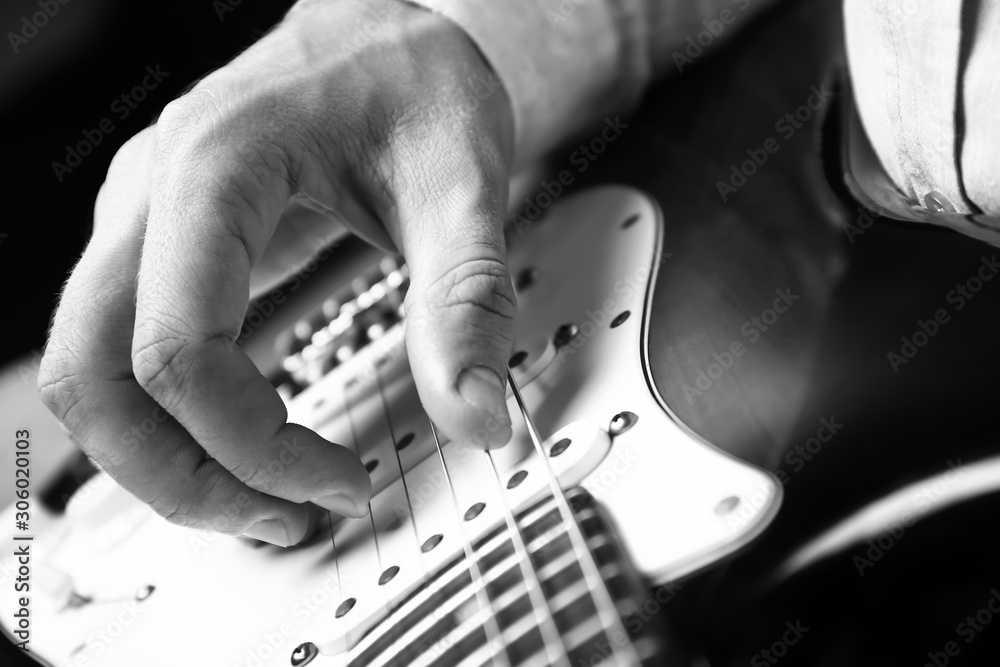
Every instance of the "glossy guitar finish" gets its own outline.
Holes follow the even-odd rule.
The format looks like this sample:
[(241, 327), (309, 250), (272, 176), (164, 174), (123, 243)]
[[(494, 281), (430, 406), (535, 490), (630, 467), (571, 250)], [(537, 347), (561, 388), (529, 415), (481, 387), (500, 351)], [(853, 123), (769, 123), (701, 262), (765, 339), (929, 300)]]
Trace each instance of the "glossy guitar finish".
[[(949, 472), (949, 460), (971, 463), (997, 454), (996, 420), (997, 376), (1000, 365), (1000, 282), (991, 281), (908, 363), (894, 372), (887, 359), (937, 308), (948, 307), (947, 293), (968, 280), (998, 249), (944, 228), (877, 217), (870, 225), (844, 185), (844, 98), (835, 95), (788, 139), (775, 128), (776, 122), (808, 101), (813, 86), (835, 91), (848, 87), (840, 0), (793, 0), (761, 14), (759, 22), (649, 93), (625, 132), (575, 183), (582, 188), (612, 178), (650, 191), (674, 223), (654, 297), (649, 343), (652, 379), (677, 416), (714, 445), (782, 475), (786, 494), (779, 516), (754, 548), (731, 564), (688, 584), (669, 609), (679, 632), (715, 666), (743, 666), (782, 634), (785, 621), (801, 618), (812, 630), (779, 665), (849, 665), (925, 664), (928, 651), (940, 651), (960, 620), (979, 609), (1000, 577), (1000, 494), (983, 495), (921, 520), (862, 578), (852, 558), (868, 549), (865, 538), (842, 542), (835, 553), (784, 580), (776, 573), (789, 556), (830, 526), (916, 481)], [(747, 351), (711, 389), (689, 401), (684, 391), (734, 339), (747, 344)], [(771, 137), (781, 148), (724, 202), (717, 185)], [(774, 290), (789, 287), (801, 298), (753, 344), (740, 329), (774, 303)], [(983, 632), (961, 651), (968, 664), (996, 664), (1000, 635)], [(796, 454), (831, 416), (844, 427), (808, 459)], [(552, 160), (550, 174), (566, 167), (581, 138)], [(850, 239), (847, 224), (864, 231)]]
[[(807, 101), (813, 86), (835, 91), (846, 85), (839, 0), (790, 1), (761, 17), (758, 25), (651, 92), (616, 142), (576, 178), (570, 190), (620, 181), (649, 193), (664, 211), (666, 230), (647, 320), (648, 356), (643, 363), (656, 392), (639, 383), (646, 400), (659, 394), (677, 419), (713, 445), (786, 476), (784, 508), (765, 535), (731, 564), (688, 579), (666, 608), (685, 641), (717, 665), (744, 665), (783, 631), (785, 621), (801, 618), (812, 630), (780, 664), (920, 664), (943, 644), (928, 640), (927, 627), (946, 631), (984, 602), (998, 579), (997, 493), (922, 520), (862, 579), (851, 560), (864, 542), (845, 542), (831, 555), (781, 579), (776, 572), (800, 546), (838, 520), (917, 479), (946, 471), (948, 459), (974, 460), (994, 453), (1000, 295), (996, 282), (983, 289), (912, 361), (895, 374), (885, 357), (943, 302), (955, 284), (968, 278), (994, 250), (977, 241), (942, 230), (881, 219), (850, 240), (844, 226), (858, 224), (861, 213), (843, 185), (841, 97), (833, 96), (789, 138), (777, 133), (775, 122)], [(237, 590), (236, 606), (255, 610), (237, 617), (251, 621), (235, 664), (251, 664), (249, 655), (267, 644), (258, 615), (271, 611), (255, 590), (270, 590), (271, 580), (316, 548), (319, 542), (290, 555), (264, 549), (251, 552), (269, 574), (244, 573), (252, 584)], [(234, 624), (203, 597), (173, 598), (172, 607), (186, 605), (184, 621), (155, 611), (155, 626), (226, 629)], [(780, 149), (723, 202), (717, 184), (769, 138), (781, 138)], [(285, 665), (295, 640), (326, 642), (334, 634), (312, 613), (294, 631), (314, 622), (317, 630), (281, 638), (274, 655)], [(844, 427), (809, 460), (787, 458), (832, 418)], [(246, 545), (219, 538), (202, 554), (219, 553), (216, 570), (226, 573), (248, 553)], [(703, 391), (697, 381), (735, 341), (747, 350)], [(165, 631), (147, 631), (143, 664), (156, 664), (160, 650), (179, 650), (188, 628), (165, 647)], [(764, 331), (751, 322), (775, 306), (776, 290), (789, 290), (799, 298)], [(561, 170), (574, 168), (575, 142), (553, 156), (545, 171), (528, 182), (552, 181)], [(141, 566), (166, 573), (183, 589), (186, 576), (169, 551), (153, 551), (157, 557)], [(667, 543), (679, 536), (652, 530), (670, 509), (640, 502), (649, 539)], [(127, 602), (77, 609), (89, 629), (126, 610)], [(146, 580), (122, 575), (138, 566), (131, 561), (107, 595), (129, 598)], [(990, 653), (989, 633), (962, 651), (966, 664)], [(93, 531), (86, 548), (114, 545), (120, 534), (112, 528)], [(186, 559), (193, 557), (187, 533), (171, 537)], [(78, 588), (109, 586), (109, 580), (96, 576), (74, 582)], [(748, 322), (761, 333), (753, 342), (743, 329)], [(644, 537), (626, 529), (622, 536), (635, 544)], [(151, 615), (158, 588), (140, 612)], [(515, 230), (511, 246), (523, 247)]]
[[(308, 643), (320, 651), (313, 664), (417, 664), (431, 657), (411, 648), (423, 641), (425, 652), (458, 643), (460, 628), (402, 639), (394, 635), (421, 596), (444, 595), (442, 618), (479, 627), (493, 610), (475, 611), (474, 576), (464, 585), (448, 585), (466, 575), (465, 541), (477, 544), (477, 558), (486, 564), (511, 536), (505, 525), (505, 506), (518, 515), (536, 565), (568, 529), (560, 522), (541, 535), (524, 512), (548, 497), (548, 475), (521, 422), (515, 418), (513, 442), (493, 455), (497, 479), (485, 454), (466, 443), (444, 443), (447, 477), (410, 377), (402, 337), (404, 323), (397, 323), (351, 354), (340, 354), (331, 370), (288, 399), (289, 418), (357, 451), (372, 473), (371, 517), (338, 520), (304, 547), (282, 550), (172, 527), (99, 476), (78, 494), (64, 519), (54, 518), (35, 543), (64, 589), (35, 602), (36, 623), (54, 632), (38, 642), (38, 652), (60, 665), (84, 657), (96, 664), (176, 665), (197, 656), (200, 664), (287, 665), (295, 648)], [(582, 487), (614, 524), (597, 537), (624, 554), (622, 572), (634, 568), (647, 584), (678, 580), (735, 551), (761, 532), (777, 512), (781, 486), (772, 477), (715, 449), (678, 423), (647, 382), (646, 339), (653, 285), (670, 228), (654, 202), (634, 189), (607, 186), (566, 198), (513, 240), (509, 261), (518, 286), (519, 312), (512, 371), (563, 488)], [(335, 354), (330, 332), (342, 333), (381, 303), (394, 303), (390, 288), (403, 282), (400, 268), (346, 302), (289, 366), (297, 373)], [(137, 603), (128, 631), (106, 646), (86, 639), (116, 622), (121, 600), (152, 588), (155, 592)], [(564, 641), (587, 661), (598, 642), (585, 617), (560, 628)], [(588, 555), (569, 550), (555, 572), (538, 574), (551, 600), (572, 590), (573, 577), (561, 582), (554, 576)], [(514, 643), (517, 619), (534, 619), (531, 605), (501, 622), (505, 643)], [(487, 644), (460, 645), (473, 665), (489, 661)], [(509, 605), (526, 598), (526, 584), (514, 582)], [(543, 664), (547, 659), (531, 650), (517, 664)], [(67, 606), (69, 592), (93, 602)], [(184, 640), (163, 644), (162, 637), (176, 634)], [(489, 580), (494, 567), (482, 565)]]

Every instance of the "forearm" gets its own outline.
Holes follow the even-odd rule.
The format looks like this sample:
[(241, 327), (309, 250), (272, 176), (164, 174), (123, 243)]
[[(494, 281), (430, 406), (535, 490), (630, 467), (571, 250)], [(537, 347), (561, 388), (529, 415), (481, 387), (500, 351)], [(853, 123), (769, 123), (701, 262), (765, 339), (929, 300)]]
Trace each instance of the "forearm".
[(492, 65), (512, 100), (516, 129), (516, 163), (529, 162), (567, 137), (601, 121), (603, 117), (626, 110), (638, 100), (648, 85), (659, 76), (680, 73), (699, 56), (719, 48), (759, 8), (774, 0), (409, 0), (446, 15), (464, 28)]

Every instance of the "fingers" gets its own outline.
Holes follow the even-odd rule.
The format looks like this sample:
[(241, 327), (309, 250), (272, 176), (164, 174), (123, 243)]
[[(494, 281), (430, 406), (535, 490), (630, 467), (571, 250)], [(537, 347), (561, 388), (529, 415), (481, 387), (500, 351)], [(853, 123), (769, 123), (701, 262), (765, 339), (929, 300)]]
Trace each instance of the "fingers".
[(507, 165), (503, 148), (491, 143), (486, 137), (503, 135), (496, 131), (463, 132), (461, 128), (445, 140), (423, 142), (421, 155), (409, 158), (407, 171), (394, 183), (399, 241), (411, 270), (411, 286), (407, 296), (407, 345), (413, 374), (424, 405), (431, 418), (450, 438), (488, 447), (504, 445), (512, 435), (505, 397), (507, 362), (511, 352), (516, 304), (507, 267), (503, 223), (507, 194)]
[(253, 537), (284, 546), (300, 541), (306, 533), (309, 515), (305, 507), (252, 490), (214, 460), (206, 458), (204, 450), (138, 385), (132, 373), (130, 353), (134, 316), (135, 280), (141, 249), (142, 227), (148, 209), (153, 133), (147, 130), (129, 142), (116, 156), (96, 204), (94, 237), (66, 285), (40, 367), (39, 386), (43, 401), (73, 433), (81, 448), (121, 485), (174, 523)]
[[(247, 308), (251, 269), (260, 261), (284, 206), (295, 191), (333, 211), (338, 186), (376, 200), (359, 202), (385, 222), (388, 233), (410, 262), (407, 337), (413, 372), (428, 413), (448, 436), (488, 446), (503, 444), (511, 435), (503, 392), (515, 310), (502, 232), (512, 135), (509, 102), (501, 90), (481, 106), (453, 105), (449, 96), (469, 95), (464, 80), (482, 72), (483, 62), (455, 72), (407, 51), (382, 61), (391, 50), (379, 48), (365, 61), (391, 83), (335, 68), (300, 91), (282, 70), (267, 78), (246, 64), (221, 70), (165, 110), (151, 140), (130, 154), (145, 156), (140, 164), (116, 167), (100, 197), (93, 240), (67, 286), (40, 375), (42, 395), (91, 456), (122, 485), (176, 523), (254, 536), (278, 544), (295, 543), (308, 531), (307, 501), (348, 516), (363, 516), (371, 492), (369, 476), (354, 453), (288, 421), (285, 406), (274, 389), (235, 344)], [(460, 33), (451, 34), (451, 49), (439, 49), (440, 40), (422, 40), (423, 48), (450, 63), (468, 63), (473, 48)], [(431, 103), (417, 78), (421, 72), (443, 72), (450, 77)], [(232, 83), (254, 73), (253, 92)], [(344, 90), (335, 95), (316, 89), (333, 81)], [(263, 81), (285, 80), (285, 88), (269, 92)], [(417, 62), (413, 77), (396, 73)]]
[[(159, 151), (136, 293), (136, 318), (132, 349), (133, 370), (140, 385), (224, 468), (254, 490), (298, 503), (310, 501), (343, 515), (365, 515), (371, 486), (367, 472), (352, 451), (324, 439), (303, 426), (286, 423), (287, 411), (276, 391), (233, 341), (237, 338), (248, 302), (250, 268), (262, 253), (291, 194), (290, 175), (281, 150), (273, 144), (256, 142), (251, 134), (231, 133), (212, 125), (205, 100), (183, 98), (160, 117), (166, 133), (185, 137)], [(171, 133), (180, 123), (185, 131)]]

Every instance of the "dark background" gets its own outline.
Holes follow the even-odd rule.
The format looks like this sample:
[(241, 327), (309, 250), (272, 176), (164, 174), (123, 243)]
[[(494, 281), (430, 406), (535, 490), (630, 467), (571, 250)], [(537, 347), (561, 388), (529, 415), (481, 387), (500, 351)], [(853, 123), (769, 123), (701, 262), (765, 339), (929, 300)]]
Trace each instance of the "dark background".
[[(152, 122), (166, 104), (186, 90), (192, 82), (229, 61), (273, 26), (293, 2), (289, 0), (266, 1), (236, 0), (137, 3), (118, 0), (71, 0), (63, 6), (52, 0), (58, 12), (24, 44), (19, 41), (16, 54), (9, 33), (25, 33), (24, 18), (41, 11), (37, 0), (5, 0), (0, 9), (0, 28), (4, 37), (0, 52), (0, 126), (3, 130), (3, 188), (6, 200), (0, 226), (0, 281), (5, 291), (2, 364), (42, 346), (55, 299), (65, 278), (83, 249), (90, 232), (94, 199), (115, 153), (126, 140)], [(105, 118), (110, 118), (115, 127), (73, 171), (57, 179), (51, 163), (66, 161), (67, 145), (75, 146)], [(170, 74), (122, 121), (110, 105), (143, 81), (147, 65)]]
[[(846, 514), (853, 506), (843, 497), (885, 494), (952, 455), (972, 460), (994, 452), (998, 297), (985, 295), (902, 377), (886, 373), (884, 354), (959, 279), (963, 279), (989, 249), (945, 231), (879, 225), (856, 246), (847, 246), (839, 228), (813, 235), (804, 223), (822, 224), (822, 216), (788, 216), (788, 231), (779, 234), (768, 219), (775, 197), (760, 178), (744, 192), (742, 217), (717, 204), (712, 181), (749, 146), (757, 146), (790, 100), (800, 102), (799, 90), (768, 104), (751, 72), (772, 71), (788, 78), (809, 61), (784, 54), (770, 70), (742, 58), (700, 63), (706, 69), (654, 94), (621, 147), (639, 147), (612, 167), (611, 156), (592, 172), (595, 182), (614, 178), (642, 183), (675, 210), (675, 222), (689, 225), (688, 246), (673, 239), (676, 300), (697, 308), (694, 288), (745, 267), (740, 261), (767, 267), (775, 247), (786, 248), (803, 239), (805, 256), (827, 259), (807, 264), (844, 272), (844, 279), (830, 279), (830, 307), (808, 324), (817, 339), (819, 367), (810, 386), (824, 390), (809, 399), (827, 414), (847, 415), (851, 427), (823, 461), (790, 484), (780, 520), (752, 554), (689, 588), (688, 599), (711, 601), (712, 612), (675, 619), (681, 630), (719, 652), (747, 658), (772, 640), (783, 619), (814, 618), (817, 628), (799, 660), (791, 656), (781, 664), (900, 664), (923, 664), (925, 650), (941, 647), (964, 614), (979, 608), (996, 579), (1000, 546), (996, 495), (926, 520), (872, 575), (860, 579), (844, 557), (826, 562), (770, 595), (736, 601), (714, 594), (758, 581), (805, 531)], [(160, 110), (199, 77), (222, 65), (278, 22), (290, 2), (243, 1), (234, 7), (214, 1), (148, 4), (109, 0), (71, 0), (14, 54), (7, 33), (22, 30), (24, 16), (40, 11), (36, 1), (8, 0), (0, 10), (4, 41), (0, 48), (0, 125), (4, 130), (5, 215), (0, 220), (0, 267), (5, 293), (3, 363), (41, 347), (56, 294), (89, 236), (94, 198), (118, 146), (155, 119)], [(60, 183), (51, 166), (108, 116), (116, 128)], [(170, 74), (123, 122), (114, 116), (111, 102), (141, 82), (147, 65)], [(748, 49), (760, 57), (780, 48), (802, 54), (816, 37), (777, 22), (765, 41), (768, 48)], [(953, 664), (986, 664), (997, 654), (995, 625)], [(698, 429), (703, 434), (735, 424), (756, 438), (754, 429), (729, 415), (706, 414)], [(797, 164), (780, 171), (777, 162), (770, 168), (785, 198), (795, 198)], [(712, 349), (677, 348), (677, 356), (694, 369), (706, 366)], [(742, 110), (741, 123), (722, 124), (706, 110)], [(706, 155), (702, 174), (676, 157), (685, 151)], [(800, 443), (816, 426), (811, 412), (800, 430), (786, 437)], [(837, 4), (808, 1), (803, 22), (836, 25), (815, 17), (814, 6)], [(707, 258), (685, 273), (686, 262), (703, 248)], [(800, 286), (808, 290), (827, 278), (808, 274)], [(866, 371), (881, 371), (886, 380), (867, 381)], [(723, 434), (709, 438), (719, 445), (738, 436)], [(814, 138), (802, 133), (796, 141), (807, 146)], [(721, 309), (704, 307), (705, 321)], [(680, 416), (695, 425), (698, 414)], [(554, 160), (565, 166), (568, 153)]]
[[(128, 2), (121, 0), (71, 0), (64, 6), (53, 0), (49, 10), (59, 9), (26, 43), (18, 41), (16, 54), (9, 33), (31, 35), (23, 20), (41, 11), (38, 0), (5, 0), (0, 7), (0, 126), (3, 130), (3, 213), (0, 220), (0, 283), (4, 289), (0, 367), (42, 347), (59, 290), (85, 246), (92, 226), (93, 203), (114, 154), (130, 137), (153, 122), (164, 106), (205, 74), (221, 66), (269, 30), (292, 4), (291, 0), (214, 2), (207, 0), (177, 2)], [(76, 168), (57, 179), (52, 162), (66, 162), (67, 145), (75, 146), (108, 117), (115, 127)], [(113, 101), (142, 83), (147, 65), (168, 74), (123, 121)], [(0, 663), (7, 665), (36, 664), (0, 638)]]

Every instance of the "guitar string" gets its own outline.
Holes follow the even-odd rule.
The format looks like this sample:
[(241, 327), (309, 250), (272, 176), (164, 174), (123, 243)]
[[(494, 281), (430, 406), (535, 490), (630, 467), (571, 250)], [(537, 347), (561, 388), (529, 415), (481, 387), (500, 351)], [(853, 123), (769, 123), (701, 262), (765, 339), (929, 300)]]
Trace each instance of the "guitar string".
[[(348, 387), (356, 383), (356, 379), (351, 378), (343, 387), (345, 406), (347, 416), (355, 446), (356, 452), (359, 458), (362, 456), (361, 445), (354, 422), (352, 415), (352, 406)], [(368, 506), (370, 523), (372, 528), (373, 538), (377, 559), (378, 571), (380, 575), (384, 571), (378, 538), (378, 532), (374, 520), (371, 502), (369, 499)]]
[[(466, 537), (463, 543), (479, 608), (484, 612), (488, 609), (484, 626), (491, 654), (491, 663), (495, 664), (499, 656), (500, 667), (511, 667), (496, 619), (496, 612), (486, 592), (485, 580), (472, 551), (472, 546)], [(444, 475), (452, 495), (452, 502), (461, 531), (461, 515), (457, 497), (454, 492), (449, 473), (435, 427), (428, 417), (430, 428), (442, 466)], [(346, 385), (343, 389), (346, 410), (353, 438), (360, 457), (361, 449), (352, 415), (352, 405)], [(372, 519), (372, 527), (379, 572), (383, 571), (382, 561), (378, 541), (378, 532)], [(395, 438), (386, 408), (386, 418), (395, 446)], [(387, 405), (380, 385), (379, 390), (383, 406)], [(369, 515), (372, 516), (371, 505), (369, 501)], [(339, 561), (336, 566), (339, 580)], [(407, 491), (407, 501), (410, 505), (409, 495)], [(333, 539), (332, 524), (331, 525), (331, 539)], [(402, 468), (400, 463), (401, 477)], [(343, 602), (343, 592), (341, 598)]]
[(489, 464), (489, 468), (502, 500), (505, 519), (525, 585), (544, 645), (544, 649), (551, 663), (570, 667), (569, 658), (564, 641), (554, 621), (548, 601), (545, 596), (522, 535), (506, 497), (491, 453), (487, 450), (484, 454)]
[(486, 581), (474, 552), (474, 547), (462, 523), (463, 518), (458, 500), (435, 425), (428, 415), (428, 422), (452, 501), (459, 529), (463, 536), (462, 543), (471, 577), (475, 596), (481, 613), (485, 613), (484, 626), (491, 654), (491, 664), (499, 655), (501, 667), (511, 667), (497, 619), (497, 613), (486, 587)]
[[(594, 600), (599, 619), (605, 631), (621, 632), (624, 638), (629, 636), (621, 619), (617, 612), (617, 608), (601, 575), (595, 559), (577, 522), (566, 497), (542, 446), (540, 437), (511, 371), (508, 368), (508, 381), (537, 454), (542, 461), (547, 474), (547, 480), (560, 513), (567, 526), (567, 531), (574, 548), (581, 556), (579, 563), (589, 590), (602, 598), (599, 604), (597, 599)], [(626, 641), (626, 645), (635, 665), (641, 665), (641, 660), (631, 641)], [(616, 644), (613, 654), (618, 665), (619, 648)]]
[[(392, 447), (397, 464), (407, 505), (407, 509), (418, 553), (420, 552), (421, 543), (406, 479), (405, 472), (402, 465), (399, 451), (397, 445), (397, 441), (380, 375), (381, 371), (380, 363), (376, 363), (375, 370), (376, 368), (375, 377), (392, 443)], [(380, 362), (383, 366), (388, 359), (384, 358)], [(424, 560), (420, 558), (421, 562)]]
[[(331, 543), (333, 553), (338, 593), (341, 604), (345, 601), (342, 583), (342, 579), (339, 564), (339, 556), (337, 548), (334, 527), (333, 513), (329, 510), (327, 510)], [(346, 387), (341, 386), (341, 392), (345, 399), (345, 407), (350, 423), (350, 415), (347, 403)], [(352, 437), (355, 441), (355, 449), (357, 449), (356, 437), (353, 431), (353, 427), (351, 425)]]
[[(542, 459), (549, 477), (549, 484), (553, 491), (553, 496), (562, 517), (567, 524), (571, 542), (576, 550), (586, 552), (587, 559), (580, 563), (589, 589), (601, 591), (607, 602), (614, 610), (614, 605), (599, 573), (581, 532), (572, 515), (567, 501), (556, 479), (550, 464), (545, 456), (539, 436), (514, 379), (508, 370), (509, 382), (537, 454)], [(487, 621), (484, 625), (491, 645), (499, 643), (499, 651), (495, 645), (490, 647), (494, 658), (500, 656), (505, 667), (510, 666), (499, 628), (496, 621), (496, 612), (486, 590), (486, 582), (474, 553), (474, 547), (466, 535), (463, 544), (470, 570), (474, 580), (475, 593), (479, 607), (483, 612), (488, 607), (492, 613), (487, 615)], [(442, 468), (452, 499), (452, 503), (461, 526), (461, 511), (437, 432), (433, 422), (428, 418), (431, 432), (441, 462)], [(353, 437), (360, 455), (360, 447), (352, 413), (351, 401), (347, 385), (343, 389), (347, 415)], [(371, 506), (369, 501), (369, 515), (377, 558), (379, 573), (383, 572), (383, 567), (378, 538), (378, 533)], [(393, 443), (402, 478), (403, 474), (398, 452), (395, 447), (395, 438), (389, 418), (386, 403), (379, 378), (376, 373), (379, 393), (385, 410), (387, 423)], [(617, 613), (613, 613), (613, 623), (606, 622), (607, 610), (598, 605), (598, 613), (605, 630), (615, 623), (624, 634), (624, 626)], [(495, 483), (502, 488), (492, 457), (486, 452)], [(524, 547), (516, 522), (513, 530), (508, 522), (508, 528), (513, 540), (517, 539)], [(537, 598), (531, 598), (529, 590), (529, 595), (537, 619), (544, 625), (544, 620), (540, 617)], [(513, 518), (501, 489), (500, 493), (505, 506), (505, 514)], [(551, 654), (551, 636), (546, 638), (546, 653)], [(546, 600), (545, 605), (549, 623), (554, 623)], [(633, 646), (629, 643), (629, 647), (636, 660), (636, 664), (641, 664)], [(566, 653), (560, 636), (558, 641), (561, 653)], [(408, 505), (410, 501), (404, 478), (403, 483)], [(411, 506), (411, 518), (416, 536), (416, 529)], [(595, 576), (600, 583), (596, 587), (593, 580)], [(333, 542), (332, 523), (331, 525), (331, 541)], [(527, 557), (526, 550), (522, 549), (523, 555)], [(541, 591), (540, 586), (536, 589), (536, 594)], [(535, 581), (538, 576), (532, 571)], [(482, 602), (485, 595), (486, 605)], [(337, 567), (339, 579), (339, 561)]]
[(340, 598), (340, 602), (343, 603), (344, 601), (341, 576), (339, 565), (339, 556), (337, 551), (332, 512), (327, 509), (330, 536), (334, 559), (338, 593)]

